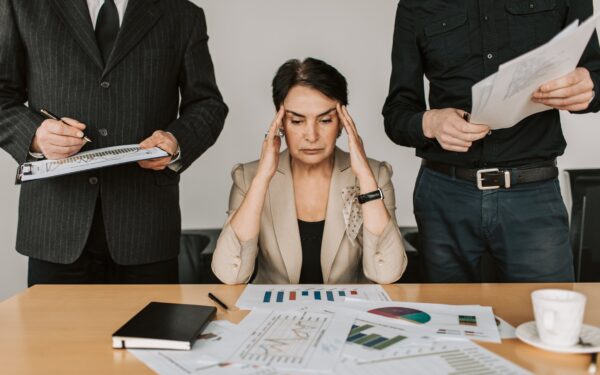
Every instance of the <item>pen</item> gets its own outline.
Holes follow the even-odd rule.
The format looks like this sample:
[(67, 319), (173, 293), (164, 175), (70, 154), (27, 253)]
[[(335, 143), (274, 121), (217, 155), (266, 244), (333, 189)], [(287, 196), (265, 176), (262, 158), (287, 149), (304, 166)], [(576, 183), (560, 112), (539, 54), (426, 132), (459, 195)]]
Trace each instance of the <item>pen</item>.
[[(40, 108), (40, 113), (46, 117), (50, 119), (58, 121), (68, 126), (70, 125), (68, 124), (63, 121), (57, 116), (53, 114), (49, 111), (43, 108), (41, 110)], [(88, 137), (84, 135), (82, 138), (87, 142), (91, 143), (92, 142)]]
[(596, 365), (597, 359), (597, 352), (593, 352), (592, 355), (591, 362), (588, 368), (588, 373), (591, 374), (596, 374), (597, 370), (597, 363)]
[(228, 306), (219, 299), (213, 294), (209, 292), (208, 295), (208, 297), (222, 307), (226, 310), (229, 310)]

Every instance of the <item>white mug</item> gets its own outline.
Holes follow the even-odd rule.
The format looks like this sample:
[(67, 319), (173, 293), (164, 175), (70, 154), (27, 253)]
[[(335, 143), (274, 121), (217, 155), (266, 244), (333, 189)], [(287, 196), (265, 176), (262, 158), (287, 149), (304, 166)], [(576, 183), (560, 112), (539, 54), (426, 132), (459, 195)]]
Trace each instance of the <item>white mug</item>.
[(574, 345), (578, 342), (583, 320), (586, 301), (586, 297), (580, 293), (572, 291), (556, 289), (542, 289), (533, 292), (531, 294), (536, 324), (541, 341), (549, 345), (556, 346), (565, 347)]

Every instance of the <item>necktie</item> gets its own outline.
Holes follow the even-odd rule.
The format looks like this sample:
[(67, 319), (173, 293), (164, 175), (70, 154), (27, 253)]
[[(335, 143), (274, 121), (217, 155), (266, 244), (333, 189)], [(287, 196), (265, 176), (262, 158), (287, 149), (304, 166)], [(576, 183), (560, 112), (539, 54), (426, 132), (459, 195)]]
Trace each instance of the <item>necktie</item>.
[(106, 0), (100, 9), (97, 20), (95, 32), (98, 44), (103, 57), (104, 63), (106, 63), (111, 52), (119, 31), (120, 26), (119, 23), (119, 16), (117, 8), (113, 0)]

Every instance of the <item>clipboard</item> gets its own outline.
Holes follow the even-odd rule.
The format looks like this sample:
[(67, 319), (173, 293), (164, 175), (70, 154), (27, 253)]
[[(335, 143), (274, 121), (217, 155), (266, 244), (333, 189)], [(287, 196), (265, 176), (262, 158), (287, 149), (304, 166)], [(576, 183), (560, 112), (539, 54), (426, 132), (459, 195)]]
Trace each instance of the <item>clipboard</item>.
[(42, 160), (24, 163), (18, 167), (17, 171), (15, 184), (20, 184), (29, 181), (48, 178), (70, 174), (133, 162), (169, 156), (170, 154), (163, 150), (157, 147), (148, 149), (143, 149), (137, 144), (131, 144), (97, 149), (83, 152), (74, 155), (67, 158), (51, 160)]

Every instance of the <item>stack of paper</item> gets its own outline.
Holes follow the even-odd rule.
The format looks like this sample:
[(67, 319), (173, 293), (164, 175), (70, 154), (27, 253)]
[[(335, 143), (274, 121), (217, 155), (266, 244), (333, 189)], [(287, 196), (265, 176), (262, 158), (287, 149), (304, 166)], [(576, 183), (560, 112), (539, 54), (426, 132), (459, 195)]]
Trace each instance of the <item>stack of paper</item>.
[(445, 374), (458, 373), (467, 368), (490, 374), (526, 374), (527, 372), (473, 343), (469, 339), (493, 342), (500, 342), (501, 335), (510, 337), (511, 325), (494, 317), (492, 308), (475, 305), (448, 305), (421, 303), (393, 302), (380, 285), (249, 285), (236, 304), (253, 309), (243, 321), (236, 325), (226, 322), (212, 322), (190, 351), (142, 350), (129, 350), (137, 357), (159, 374), (234, 374), (263, 375), (311, 373), (316, 374), (366, 374)]
[(566, 75), (575, 69), (593, 33), (600, 14), (596, 14), (580, 25), (577, 20), (547, 43), (500, 66), (498, 72), (484, 79), (472, 87), (472, 106), (470, 122), (487, 125), (492, 129), (498, 129), (511, 127), (530, 115), (551, 109), (543, 104), (535, 103), (531, 100), (533, 93), (543, 84)]

